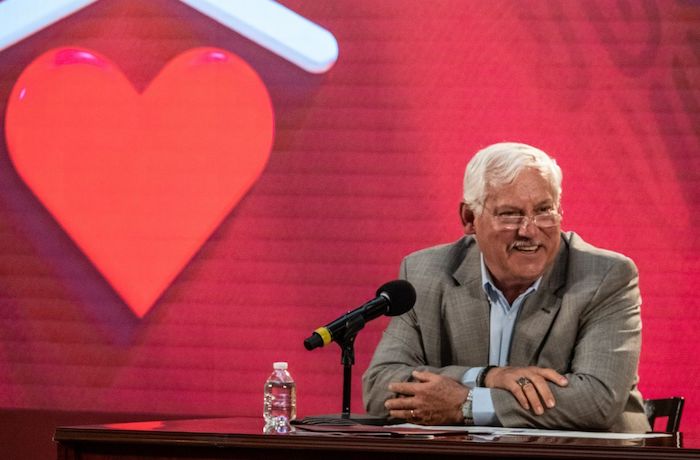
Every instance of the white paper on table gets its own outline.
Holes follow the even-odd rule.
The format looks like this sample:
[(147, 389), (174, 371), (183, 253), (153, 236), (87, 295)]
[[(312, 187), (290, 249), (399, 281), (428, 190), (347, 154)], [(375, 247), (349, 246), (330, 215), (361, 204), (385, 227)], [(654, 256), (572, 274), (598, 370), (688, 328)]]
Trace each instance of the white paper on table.
[(483, 426), (426, 426), (407, 423), (408, 424), (394, 425), (390, 427), (403, 427), (417, 429), (424, 429), (435, 430), (439, 429), (447, 431), (465, 431), (471, 434), (491, 436), (529, 436), (552, 437), (587, 438), (594, 439), (613, 439), (626, 440), (652, 438), (666, 437), (673, 436), (669, 433), (628, 433), (606, 432), (593, 432), (579, 431), (557, 430), (534, 429), (524, 428), (510, 428)]

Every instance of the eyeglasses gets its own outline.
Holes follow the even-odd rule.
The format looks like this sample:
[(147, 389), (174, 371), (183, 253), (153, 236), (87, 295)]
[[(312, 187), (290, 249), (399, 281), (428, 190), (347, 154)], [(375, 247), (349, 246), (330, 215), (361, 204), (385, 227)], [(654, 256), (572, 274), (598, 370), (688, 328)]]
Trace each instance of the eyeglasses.
[(493, 216), (497, 223), (502, 229), (511, 230), (519, 229), (524, 225), (526, 225), (531, 222), (540, 228), (548, 228), (556, 226), (561, 222), (562, 216), (560, 213), (554, 210), (549, 211), (532, 216), (517, 215), (511, 214), (497, 214)]

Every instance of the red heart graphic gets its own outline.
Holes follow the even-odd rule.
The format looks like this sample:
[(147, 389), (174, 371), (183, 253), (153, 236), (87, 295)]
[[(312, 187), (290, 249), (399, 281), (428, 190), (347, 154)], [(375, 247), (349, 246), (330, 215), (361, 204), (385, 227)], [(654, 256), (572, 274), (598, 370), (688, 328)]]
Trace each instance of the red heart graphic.
[(238, 57), (223, 50), (199, 48), (185, 52), (168, 63), (142, 94), (137, 93), (119, 69), (106, 59), (89, 50), (62, 48), (45, 53), (26, 67), (13, 88), (6, 113), (6, 137), (12, 161), (22, 179), (130, 307), (141, 318), (255, 182), (268, 162), (273, 139), (274, 114), (266, 87), (252, 68)]

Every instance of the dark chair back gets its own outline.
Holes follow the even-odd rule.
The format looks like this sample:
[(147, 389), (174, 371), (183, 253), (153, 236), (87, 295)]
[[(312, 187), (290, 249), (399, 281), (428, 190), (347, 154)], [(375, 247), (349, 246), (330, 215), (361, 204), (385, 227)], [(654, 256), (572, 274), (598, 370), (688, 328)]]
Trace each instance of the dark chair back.
[(648, 399), (644, 401), (645, 411), (652, 429), (654, 429), (654, 423), (657, 418), (667, 417), (666, 432), (677, 432), (679, 429), (684, 402), (684, 397), (671, 397), (673, 398), (653, 399)]

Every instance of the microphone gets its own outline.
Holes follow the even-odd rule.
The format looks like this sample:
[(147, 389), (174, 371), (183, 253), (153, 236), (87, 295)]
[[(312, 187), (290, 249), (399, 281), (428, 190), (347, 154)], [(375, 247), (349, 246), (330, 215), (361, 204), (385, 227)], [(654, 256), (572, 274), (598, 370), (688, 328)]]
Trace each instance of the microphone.
[(307, 350), (312, 350), (326, 345), (333, 341), (343, 340), (348, 332), (355, 333), (362, 329), (367, 321), (374, 319), (382, 315), (391, 316), (398, 316), (412, 309), (416, 300), (416, 293), (412, 284), (404, 280), (394, 280), (383, 285), (376, 291), (376, 297), (354, 310), (347, 313), (323, 327), (318, 328), (304, 341), (304, 345)]

